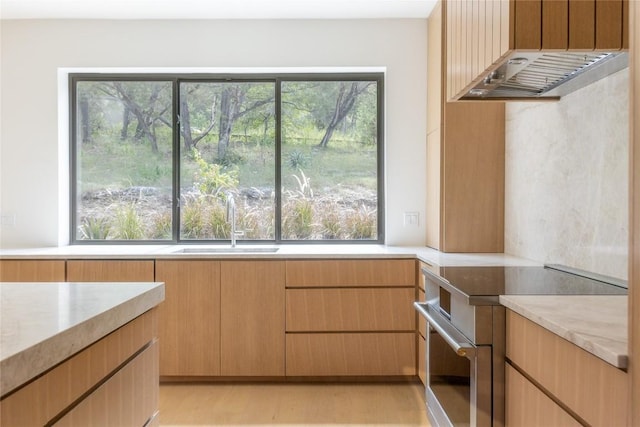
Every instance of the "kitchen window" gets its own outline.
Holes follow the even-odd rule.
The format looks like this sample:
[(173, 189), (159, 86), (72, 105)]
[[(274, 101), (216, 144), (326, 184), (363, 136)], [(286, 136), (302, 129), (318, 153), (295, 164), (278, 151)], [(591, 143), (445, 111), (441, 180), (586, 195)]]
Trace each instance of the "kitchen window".
[(236, 234), (238, 242), (269, 243), (317, 242), (384, 243), (383, 216), (383, 75), (379, 73), (341, 74), (225, 75), (70, 74), (71, 160), (71, 242), (76, 244), (115, 243), (198, 242), (223, 243), (231, 241), (230, 199), (235, 201)]

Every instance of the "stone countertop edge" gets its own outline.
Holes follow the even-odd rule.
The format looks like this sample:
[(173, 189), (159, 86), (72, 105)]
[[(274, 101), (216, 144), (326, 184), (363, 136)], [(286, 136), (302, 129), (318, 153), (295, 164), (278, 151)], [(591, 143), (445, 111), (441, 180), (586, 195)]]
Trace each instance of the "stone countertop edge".
[[(145, 284), (149, 286), (132, 296), (128, 297), (101, 311), (89, 314), (84, 318), (66, 328), (62, 329), (42, 340), (24, 343), (24, 349), (15, 353), (2, 358), (0, 362), (0, 396), (4, 396), (24, 384), (40, 375), (78, 352), (94, 343), (164, 301), (165, 291), (163, 282), (131, 282), (137, 285)], [(119, 286), (127, 286), (125, 282), (112, 284)], [(99, 283), (103, 286), (109, 286), (111, 283)], [(57, 283), (47, 283), (48, 287)], [(20, 285), (28, 285), (27, 282)]]
[(575, 295), (553, 296), (543, 295), (541, 296), (500, 296), (500, 303), (506, 307), (612, 365), (620, 369), (626, 370), (628, 361), (628, 297), (624, 295), (598, 295), (594, 296), (584, 295)]

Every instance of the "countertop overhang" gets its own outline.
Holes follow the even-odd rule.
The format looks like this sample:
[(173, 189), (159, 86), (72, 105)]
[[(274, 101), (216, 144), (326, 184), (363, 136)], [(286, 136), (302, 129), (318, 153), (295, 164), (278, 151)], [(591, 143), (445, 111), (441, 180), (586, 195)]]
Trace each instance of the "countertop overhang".
[(39, 375), (154, 307), (164, 300), (164, 284), (159, 282), (83, 283), (6, 283), (0, 283), (0, 396), (4, 396), (16, 388)]

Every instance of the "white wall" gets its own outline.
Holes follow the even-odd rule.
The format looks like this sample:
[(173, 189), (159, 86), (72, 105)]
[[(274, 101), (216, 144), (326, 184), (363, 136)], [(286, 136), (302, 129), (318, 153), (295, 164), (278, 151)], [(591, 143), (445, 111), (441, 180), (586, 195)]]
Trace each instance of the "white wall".
[[(55, 21), (2, 21), (1, 36), (0, 175), (0, 210), (4, 217), (15, 215), (15, 226), (3, 225), (0, 229), (0, 246), (4, 248), (65, 245), (68, 208), (67, 155), (65, 129), (59, 129), (59, 108), (65, 109), (64, 94), (58, 92), (58, 68), (106, 67), (386, 67), (386, 232), (388, 245), (424, 245), (426, 105), (426, 20), (353, 20), (265, 21), (253, 20), (231, 21)], [(420, 227), (403, 227), (404, 211), (420, 212)]]
[(623, 279), (627, 278), (628, 246), (628, 177), (629, 77), (626, 69), (562, 98), (559, 102), (541, 103), (509, 103), (507, 107), (506, 146), (505, 252), (542, 262), (563, 264)]

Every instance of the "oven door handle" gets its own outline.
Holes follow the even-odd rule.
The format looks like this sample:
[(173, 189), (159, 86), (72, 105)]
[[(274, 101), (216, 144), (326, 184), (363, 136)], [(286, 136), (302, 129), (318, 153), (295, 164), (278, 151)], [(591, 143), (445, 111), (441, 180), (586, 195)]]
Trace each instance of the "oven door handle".
[(414, 302), (414, 307), (429, 323), (437, 332), (459, 356), (471, 359), (476, 356), (476, 347), (461, 333), (456, 329), (432, 306), (427, 303)]

